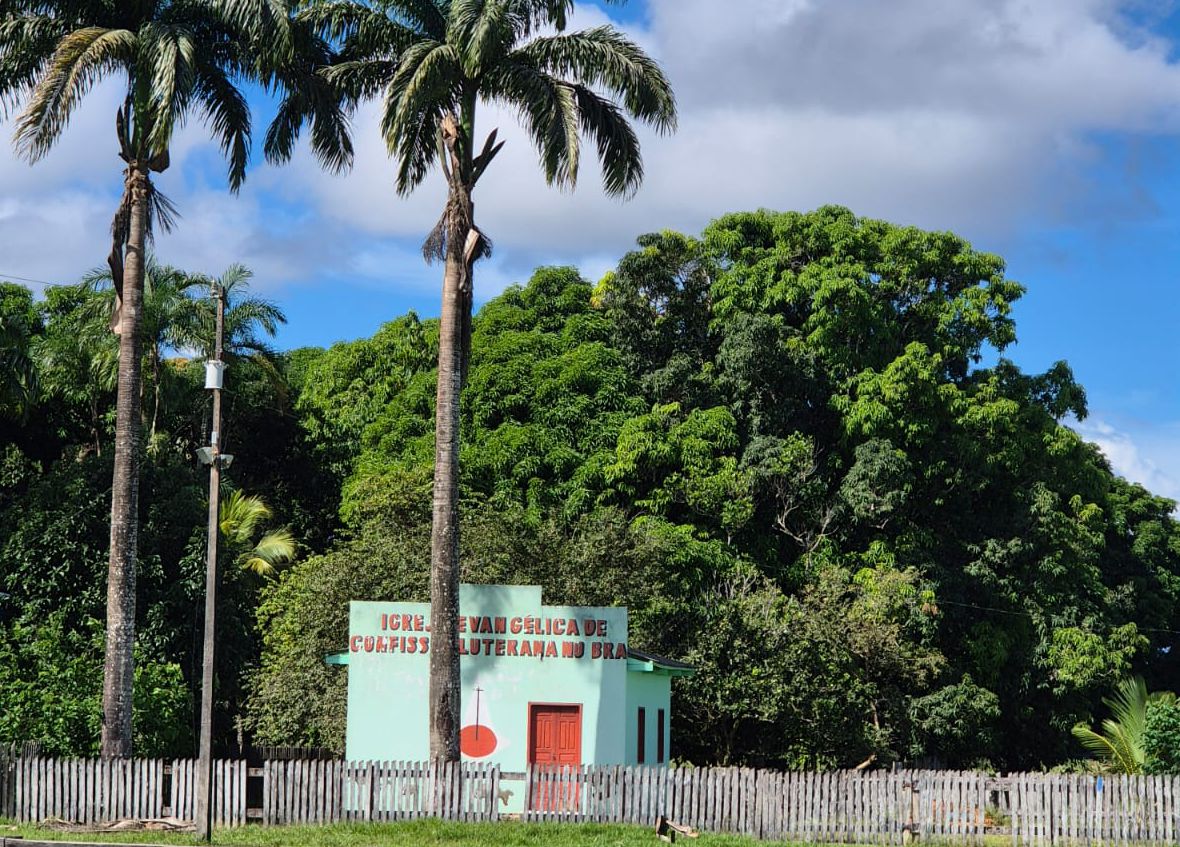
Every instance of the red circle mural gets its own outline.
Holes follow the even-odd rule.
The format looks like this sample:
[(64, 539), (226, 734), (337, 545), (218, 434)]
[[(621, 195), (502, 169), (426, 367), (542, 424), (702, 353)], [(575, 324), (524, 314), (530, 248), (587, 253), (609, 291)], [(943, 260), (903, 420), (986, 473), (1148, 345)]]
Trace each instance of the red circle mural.
[(472, 724), (462, 728), (460, 732), (460, 747), (462, 754), (472, 758), (480, 758), (488, 756), (496, 749), (497, 741), (495, 733), (489, 727)]

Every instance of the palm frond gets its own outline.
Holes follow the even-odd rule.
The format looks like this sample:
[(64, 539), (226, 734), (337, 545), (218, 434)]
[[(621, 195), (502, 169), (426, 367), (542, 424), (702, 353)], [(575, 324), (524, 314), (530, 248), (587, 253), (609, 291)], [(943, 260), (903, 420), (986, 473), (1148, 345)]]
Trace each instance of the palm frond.
[(431, 39), (440, 41), (445, 39), (447, 32), (449, 3), (442, 0), (378, 0), (373, 4), (392, 19), (418, 30)]
[(535, 65), (540, 70), (594, 88), (600, 88), (620, 99), (627, 111), (636, 118), (653, 126), (660, 133), (672, 132), (676, 126), (676, 105), (671, 86), (659, 65), (631, 40), (612, 26), (600, 26), (579, 32), (536, 38), (519, 48), (517, 57)]
[(217, 140), (228, 164), (228, 177), (231, 190), (237, 193), (244, 181), (249, 160), (251, 132), (251, 120), (249, 107), (244, 95), (221, 68), (210, 62), (201, 62), (196, 65), (194, 76), (194, 92), (203, 112), (208, 128)]
[(35, 162), (45, 155), (64, 129), (82, 97), (105, 75), (134, 63), (138, 46), (134, 32), (98, 27), (86, 27), (62, 36), (44, 72), (30, 94), (28, 105), (18, 118), (15, 139), (19, 153), (30, 162)]
[(258, 497), (246, 494), (240, 490), (235, 490), (221, 503), (219, 510), (219, 527), (222, 534), (230, 543), (241, 544), (248, 543), (263, 522), (270, 519), (272, 515), (270, 508)]
[(1072, 728), (1072, 733), (1084, 747), (1098, 759), (1104, 762), (1115, 762), (1118, 758), (1118, 748), (1114, 741), (1095, 731), (1083, 723), (1079, 723)]
[(414, 45), (403, 54), (388, 88), (385, 113), (382, 122), (382, 130), (391, 153), (401, 157), (403, 148), (403, 139), (415, 136), (414, 116), (426, 111), (442, 112), (453, 108), (457, 101), (456, 80), (461, 74), (458, 51), (450, 44), (430, 41), (423, 41)]
[(602, 171), (604, 189), (608, 194), (627, 197), (633, 195), (642, 181), (644, 173), (639, 139), (629, 121), (617, 106), (584, 86), (576, 85), (574, 91), (582, 133), (595, 142)]
[(347, 111), (355, 98), (349, 98), (342, 89), (333, 87), (330, 81), (320, 74), (308, 74), (301, 84), (289, 86), (269, 127), (264, 142), (264, 154), (269, 162), (278, 163), (287, 162), (291, 157), (304, 125), (311, 124), (310, 140), (312, 152), (324, 168), (334, 173), (340, 173), (351, 167), (354, 157), (350, 123)]
[(437, 138), (443, 115), (455, 109), (456, 93), (454, 86), (457, 72), (460, 68), (457, 53), (452, 46), (435, 42), (424, 42), (413, 47), (402, 57), (397, 70), (386, 91), (381, 124), (381, 129), (390, 153), (398, 163), (397, 191), (407, 195), (424, 180), (437, 155)]
[(397, 61), (386, 59), (367, 59), (365, 60), (342, 60), (332, 66), (320, 68), (319, 73), (343, 99), (348, 108), (354, 108), (363, 100), (373, 98), (382, 92), (397, 71)]
[(516, 108), (536, 147), (548, 182), (563, 187), (575, 187), (577, 179), (580, 155), (580, 118), (576, 93), (571, 85), (549, 75), (522, 61), (500, 63), (488, 77), (485, 91), (488, 98)]
[(272, 62), (281, 62), (294, 58), (291, 34), (291, 0), (212, 0), (203, 4), (213, 13), (223, 20), (229, 29), (243, 40), (265, 52)]
[(153, 238), (157, 227), (165, 232), (173, 231), (180, 214), (173, 201), (161, 192), (150, 179), (149, 181), (148, 206), (148, 237)]
[(1144, 740), (1147, 706), (1152, 699), (1141, 676), (1124, 678), (1117, 686), (1112, 696), (1102, 699), (1111, 711), (1111, 717), (1103, 720), (1101, 733), (1095, 731), (1084, 724), (1078, 723), (1071, 731), (1081, 744), (1094, 754), (1108, 769), (1118, 773), (1134, 774), (1142, 772), (1145, 759)]
[(57, 15), (34, 14), (19, 16), (11, 16), (0, 19), (0, 114), (6, 118), (31, 90), (55, 51), (58, 41), (68, 30), (68, 22)]
[(507, 2), (487, 2), (483, 0), (454, 0), (449, 8), (448, 41), (459, 49), (466, 74), (475, 79), (489, 66), (505, 55), (528, 28), (527, 16), (523, 16), (519, 5)]
[(270, 532), (263, 536), (251, 550), (241, 556), (239, 560), (244, 568), (261, 576), (272, 577), (276, 574), (278, 568), (294, 560), (296, 553), (296, 544), (294, 538), (288, 529), (284, 528)]
[(196, 50), (192, 34), (186, 27), (152, 22), (142, 27), (138, 38), (142, 53), (140, 62), (141, 68), (150, 74), (151, 124), (146, 139), (146, 147), (152, 157), (168, 150), (173, 133), (184, 116), (193, 91), (196, 74), (195, 70)]
[(429, 32), (393, 19), (378, 9), (367, 7), (350, 0), (331, 0), (317, 3), (299, 12), (295, 20), (310, 27), (323, 38), (331, 42), (345, 45), (347, 52), (340, 57), (345, 60), (360, 60), (372, 58), (394, 58), (424, 34)]

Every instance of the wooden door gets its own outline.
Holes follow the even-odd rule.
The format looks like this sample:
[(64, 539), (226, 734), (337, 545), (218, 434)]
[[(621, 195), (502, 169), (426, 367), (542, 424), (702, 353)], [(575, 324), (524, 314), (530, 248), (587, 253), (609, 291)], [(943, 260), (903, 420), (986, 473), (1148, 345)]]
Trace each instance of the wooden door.
[(546, 774), (540, 785), (533, 785), (530, 794), (530, 807), (537, 810), (573, 812), (577, 810), (579, 795), (577, 780), (580, 770), (582, 717), (580, 705), (557, 704), (529, 704), (529, 744), (528, 759), (536, 774)]

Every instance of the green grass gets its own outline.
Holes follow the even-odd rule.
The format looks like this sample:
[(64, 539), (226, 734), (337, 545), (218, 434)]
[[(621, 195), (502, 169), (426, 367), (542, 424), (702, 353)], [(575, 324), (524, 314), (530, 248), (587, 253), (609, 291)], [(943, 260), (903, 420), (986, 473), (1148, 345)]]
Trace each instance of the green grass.
[[(513, 822), (483, 823), (450, 823), (432, 820), (382, 824), (340, 824), (327, 826), (249, 827), (214, 832), (213, 844), (243, 847), (373, 847), (417, 847), (422, 844), (437, 847), (595, 847), (659, 847), (663, 844), (650, 828), (618, 825), (580, 824), (538, 824)], [(191, 845), (201, 844), (191, 833), (146, 832), (103, 834), (57, 832), (39, 827), (22, 825), (11, 828), (0, 825), (0, 835), (52, 840)], [(678, 839), (677, 843), (702, 847), (753, 847), (763, 843), (747, 837), (703, 834), (698, 840)]]

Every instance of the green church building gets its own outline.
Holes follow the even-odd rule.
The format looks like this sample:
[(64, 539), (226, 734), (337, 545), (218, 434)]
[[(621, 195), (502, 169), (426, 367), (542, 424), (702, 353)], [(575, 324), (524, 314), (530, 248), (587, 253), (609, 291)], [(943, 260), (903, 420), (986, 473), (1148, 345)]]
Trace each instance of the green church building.
[[(462, 686), (461, 752), (464, 760), (495, 762), (505, 771), (524, 771), (529, 764), (666, 764), (671, 753), (671, 680), (693, 673), (688, 665), (629, 649), (627, 608), (543, 606), (540, 586), (462, 585), (460, 595), (460, 662)], [(328, 658), (330, 662), (348, 665), (346, 752), (348, 760), (427, 760), (430, 627), (430, 604), (353, 601), (351, 605), (348, 651)]]

